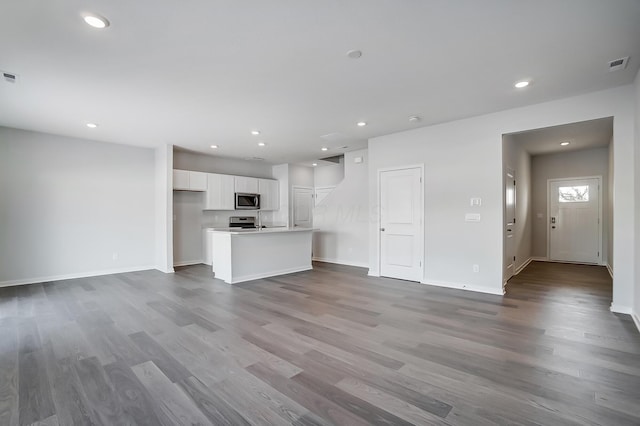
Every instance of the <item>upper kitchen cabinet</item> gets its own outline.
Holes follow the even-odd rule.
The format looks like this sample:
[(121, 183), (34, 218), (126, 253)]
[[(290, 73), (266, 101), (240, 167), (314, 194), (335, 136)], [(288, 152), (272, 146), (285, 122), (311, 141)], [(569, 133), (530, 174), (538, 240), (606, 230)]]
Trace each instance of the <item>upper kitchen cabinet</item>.
[(206, 174), (208, 187), (206, 193), (205, 205), (204, 210), (234, 210), (235, 206), (235, 198), (234, 194), (235, 190), (235, 181), (234, 176), (208, 173)]
[(239, 176), (235, 176), (235, 192), (240, 193), (249, 193), (254, 194), (259, 192), (258, 178)]
[(173, 170), (173, 190), (200, 191), (207, 191), (207, 178), (206, 173), (192, 171), (180, 170)]
[(265, 179), (258, 179), (258, 193), (260, 194), (260, 198), (261, 210), (279, 210), (279, 184), (277, 180)]

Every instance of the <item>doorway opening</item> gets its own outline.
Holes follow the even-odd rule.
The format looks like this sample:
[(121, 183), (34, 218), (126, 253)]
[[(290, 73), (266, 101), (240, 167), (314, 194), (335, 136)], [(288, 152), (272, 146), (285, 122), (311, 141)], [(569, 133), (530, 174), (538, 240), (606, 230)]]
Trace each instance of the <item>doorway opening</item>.
[[(503, 223), (504, 283), (520, 273), (532, 261), (579, 263), (606, 266), (613, 277), (613, 116), (599, 119), (507, 134), (503, 134)], [(510, 176), (516, 177), (517, 190), (509, 188)], [(510, 200), (510, 192), (514, 199)]]

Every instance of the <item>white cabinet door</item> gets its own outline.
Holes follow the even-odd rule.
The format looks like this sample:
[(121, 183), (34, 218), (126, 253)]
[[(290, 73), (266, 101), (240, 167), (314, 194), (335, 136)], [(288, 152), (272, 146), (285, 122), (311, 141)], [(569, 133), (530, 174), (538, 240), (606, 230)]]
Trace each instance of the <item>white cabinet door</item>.
[(207, 176), (207, 186), (205, 206), (204, 210), (234, 210), (234, 176), (229, 175), (213, 174), (209, 173)]
[(192, 171), (180, 170), (173, 170), (173, 190), (198, 191), (206, 191), (207, 187), (207, 180), (206, 173)]
[(207, 187), (207, 174), (202, 172), (198, 172), (190, 171), (189, 174), (189, 189), (192, 191), (206, 191)]
[(173, 170), (173, 190), (189, 190), (189, 184), (190, 178), (189, 173), (191, 172), (184, 170)]
[(235, 176), (235, 192), (242, 193), (258, 193), (258, 179), (256, 178), (240, 176)]
[(261, 210), (279, 210), (279, 184), (277, 180), (265, 179), (258, 179), (258, 192), (261, 197), (260, 201), (261, 205)]

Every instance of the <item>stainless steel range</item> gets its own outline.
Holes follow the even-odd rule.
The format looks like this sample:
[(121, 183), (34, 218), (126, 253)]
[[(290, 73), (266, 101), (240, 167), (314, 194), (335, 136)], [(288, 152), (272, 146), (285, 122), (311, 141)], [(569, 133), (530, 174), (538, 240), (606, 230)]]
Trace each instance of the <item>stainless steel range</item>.
[(256, 218), (252, 216), (231, 216), (229, 219), (229, 228), (253, 229), (257, 228)]

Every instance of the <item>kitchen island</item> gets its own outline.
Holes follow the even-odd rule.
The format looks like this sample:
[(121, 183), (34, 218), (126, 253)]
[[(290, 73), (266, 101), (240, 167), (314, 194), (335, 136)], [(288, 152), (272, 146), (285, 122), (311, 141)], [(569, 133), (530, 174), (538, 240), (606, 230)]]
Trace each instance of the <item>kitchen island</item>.
[(311, 259), (312, 239), (312, 228), (286, 228), (245, 229), (214, 229), (210, 233), (212, 252), (212, 268), (216, 278), (221, 279), (230, 284), (308, 270), (312, 269)]

